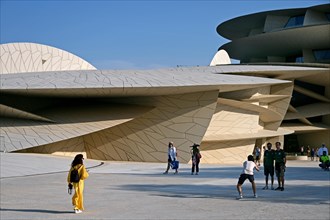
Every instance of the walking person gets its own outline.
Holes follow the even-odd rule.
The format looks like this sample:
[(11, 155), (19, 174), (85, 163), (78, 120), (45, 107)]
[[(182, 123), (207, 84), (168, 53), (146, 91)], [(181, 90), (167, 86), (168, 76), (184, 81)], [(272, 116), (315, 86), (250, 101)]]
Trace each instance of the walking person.
[(89, 175), (83, 163), (84, 158), (82, 154), (78, 154), (78, 156), (77, 154), (72, 162), (71, 167), (71, 168), (68, 174), (67, 181), (69, 186), (69, 190), (73, 188), (75, 192), (72, 198), (72, 204), (74, 207), (74, 212), (76, 213), (80, 213), (84, 210), (84, 206), (83, 201), (84, 201), (83, 197), (84, 185), (84, 180), (88, 178)]
[[(168, 172), (173, 162), (175, 162), (177, 159), (177, 154), (176, 149), (173, 142), (169, 142), (168, 147), (168, 162), (166, 171), (162, 174), (168, 174)], [(178, 167), (177, 169), (176, 167), (174, 175), (175, 174), (179, 173), (178, 172)]]
[(309, 144), (307, 147), (307, 157), (310, 157), (311, 150), (310, 149)]
[(316, 157), (315, 161), (318, 162), (319, 160), (319, 155), (318, 154), (319, 148), (316, 148), (315, 153)]
[(199, 165), (201, 157), (200, 151), (199, 147), (200, 145), (194, 143), (191, 147), (192, 147), (191, 151), (192, 157), (192, 168), (191, 175), (193, 175), (195, 171), (196, 168), (196, 173), (194, 174), (198, 175), (199, 173)]
[(247, 158), (247, 162), (246, 160), (243, 164), (243, 170), (239, 178), (237, 185), (237, 190), (239, 194), (238, 198), (236, 199), (242, 199), (243, 197), (242, 190), (242, 186), (246, 179), (248, 179), (252, 185), (252, 189), (254, 194), (254, 198), (257, 198), (256, 189), (256, 185), (254, 179), (254, 170), (255, 168), (258, 172), (259, 170), (259, 169), (258, 165), (254, 163), (254, 159), (253, 155), (249, 155)]
[(280, 142), (276, 142), (276, 151), (274, 152), (275, 166), (275, 170), (278, 182), (278, 187), (274, 190), (279, 190), (284, 191), (284, 176), (286, 165), (286, 155), (283, 149), (281, 149), (281, 144)]
[(267, 150), (264, 151), (264, 155), (263, 160), (264, 167), (265, 183), (265, 187), (263, 187), (263, 191), (264, 190), (268, 189), (268, 177), (270, 174), (271, 180), (271, 190), (274, 190), (273, 184), (274, 182), (274, 150), (272, 150), (272, 145), (271, 143), (267, 143)]
[(256, 162), (259, 167), (260, 165), (260, 160), (261, 152), (259, 147), (257, 146), (255, 150)]
[(311, 161), (314, 161), (315, 153), (315, 148), (312, 148), (311, 151)]

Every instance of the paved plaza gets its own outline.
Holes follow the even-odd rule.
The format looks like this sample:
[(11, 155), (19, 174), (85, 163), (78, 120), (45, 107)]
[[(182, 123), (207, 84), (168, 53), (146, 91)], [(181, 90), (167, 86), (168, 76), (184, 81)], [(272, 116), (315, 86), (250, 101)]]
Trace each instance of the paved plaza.
[(320, 170), (317, 162), (307, 161), (288, 161), (287, 167), (285, 191), (261, 190), (264, 185), (263, 167), (255, 176), (259, 198), (252, 198), (251, 184), (247, 181), (243, 186), (243, 193), (246, 198), (242, 200), (236, 200), (236, 183), (241, 170), (241, 165), (213, 165), (201, 164), (200, 176), (190, 175), (190, 164), (181, 164), (178, 176), (171, 173), (163, 175), (166, 164), (154, 163), (119, 162), (106, 162), (101, 165), (101, 161), (86, 159), (85, 164), (89, 170), (90, 176), (85, 182), (85, 211), (80, 214), (74, 214), (71, 205), (71, 197), (67, 192), (66, 177), (72, 158), (46, 155), (1, 153), (1, 208), (0, 213), (1, 220), (10, 219), (140, 219), (285, 219), (314, 220), (330, 218), (330, 172)]

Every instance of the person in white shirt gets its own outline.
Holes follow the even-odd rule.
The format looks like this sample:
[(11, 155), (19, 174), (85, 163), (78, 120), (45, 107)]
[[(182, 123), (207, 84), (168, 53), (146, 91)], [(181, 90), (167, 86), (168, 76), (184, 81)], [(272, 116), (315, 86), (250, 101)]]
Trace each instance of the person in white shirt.
[(317, 153), (320, 158), (322, 156), (324, 151), (326, 152), (326, 156), (328, 156), (328, 150), (325, 145), (324, 142), (321, 147), (321, 149), (320, 147)]
[(256, 185), (254, 181), (254, 170), (255, 168), (258, 172), (259, 170), (259, 169), (258, 165), (254, 163), (254, 160), (253, 155), (249, 155), (247, 159), (248, 160), (243, 163), (243, 170), (240, 176), (237, 184), (237, 188), (239, 195), (238, 199), (242, 199), (243, 197), (242, 190), (242, 186), (246, 179), (249, 179), (250, 183), (251, 182), (254, 195), (254, 198), (257, 198), (256, 189)]
[[(176, 149), (174, 146), (173, 142), (169, 142), (168, 149), (168, 163), (166, 171), (165, 170), (164, 174), (168, 174), (168, 172), (170, 168), (173, 161), (176, 161), (177, 154)], [(175, 173), (173, 174), (177, 174), (178, 173), (178, 169), (175, 169)]]

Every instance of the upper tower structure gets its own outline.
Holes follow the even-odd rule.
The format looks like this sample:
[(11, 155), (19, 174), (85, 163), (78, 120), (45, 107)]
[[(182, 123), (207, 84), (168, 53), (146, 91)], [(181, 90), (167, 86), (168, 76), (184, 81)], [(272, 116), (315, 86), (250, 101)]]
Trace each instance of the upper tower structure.
[(238, 59), (242, 63), (278, 62), (285, 63), (330, 63), (330, 4), (326, 4), (305, 8), (289, 9), (269, 11), (246, 15), (229, 20), (220, 24), (217, 28), (218, 34), (232, 41), (223, 45), (219, 49), (223, 49), (227, 51), (231, 58)]

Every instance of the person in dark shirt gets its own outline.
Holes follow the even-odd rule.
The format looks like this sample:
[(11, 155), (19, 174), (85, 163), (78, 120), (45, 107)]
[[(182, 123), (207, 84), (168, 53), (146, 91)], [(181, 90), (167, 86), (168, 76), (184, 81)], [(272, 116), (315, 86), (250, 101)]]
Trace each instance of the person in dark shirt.
[(311, 150), (311, 161), (314, 161), (315, 153), (315, 149), (313, 147)]
[(271, 143), (267, 143), (267, 150), (264, 151), (264, 155), (263, 160), (264, 167), (265, 183), (265, 187), (263, 187), (263, 191), (264, 190), (268, 189), (268, 177), (270, 174), (271, 180), (271, 189), (274, 190), (273, 184), (274, 182), (274, 150), (272, 150), (272, 145)]
[(281, 144), (280, 142), (276, 142), (276, 150), (274, 153), (275, 166), (275, 170), (278, 181), (278, 187), (274, 190), (279, 190), (284, 191), (284, 176), (286, 165), (286, 155), (283, 149), (281, 149)]
[(191, 175), (193, 175), (195, 171), (195, 167), (196, 169), (196, 173), (194, 174), (198, 175), (199, 173), (199, 165), (201, 157), (199, 146), (201, 145), (197, 144), (194, 143), (191, 147), (192, 147), (191, 151), (192, 159), (192, 166)]

